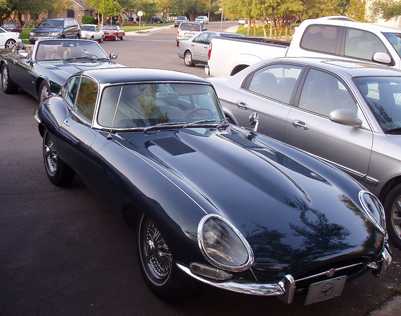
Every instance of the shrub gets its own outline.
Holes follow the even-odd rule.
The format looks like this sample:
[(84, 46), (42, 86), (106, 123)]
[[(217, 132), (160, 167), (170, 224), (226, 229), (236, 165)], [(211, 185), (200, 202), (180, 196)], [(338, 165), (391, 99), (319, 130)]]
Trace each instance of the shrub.
[(96, 24), (96, 18), (91, 16), (82, 16), (82, 24)]

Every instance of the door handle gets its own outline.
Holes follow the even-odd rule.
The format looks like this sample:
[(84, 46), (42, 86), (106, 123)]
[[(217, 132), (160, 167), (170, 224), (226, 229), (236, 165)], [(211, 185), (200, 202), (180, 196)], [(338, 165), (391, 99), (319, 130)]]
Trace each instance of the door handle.
[(304, 130), (308, 130), (309, 129), (309, 125), (304, 122), (296, 120), (296, 121), (291, 122), (293, 123), (291, 124), (296, 128)]
[(241, 109), (249, 109), (249, 107), (245, 102), (239, 101), (235, 104)]

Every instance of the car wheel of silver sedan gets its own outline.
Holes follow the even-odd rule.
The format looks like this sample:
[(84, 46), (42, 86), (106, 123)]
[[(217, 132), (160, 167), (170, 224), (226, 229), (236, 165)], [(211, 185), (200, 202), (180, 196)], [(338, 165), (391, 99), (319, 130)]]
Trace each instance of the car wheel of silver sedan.
[(401, 249), (401, 183), (391, 190), (386, 199), (384, 206), (386, 214), (386, 222), (387, 230), (389, 237), (392, 242), (397, 248)]
[(186, 51), (184, 57), (184, 61), (185, 65), (189, 67), (193, 67), (194, 65), (193, 59), (192, 55), (190, 51)]
[(11, 80), (9, 76), (9, 70), (6, 64), (3, 64), (1, 67), (1, 78), (2, 88), (5, 94), (13, 94), (17, 92), (18, 88), (18, 86), (14, 84)]
[(9, 39), (5, 44), (5, 49), (13, 48), (15, 43), (16, 43), (16, 41), (12, 39)]
[(75, 175), (72, 169), (69, 168), (60, 158), (55, 148), (54, 143), (50, 136), (49, 132), (46, 130), (43, 136), (43, 154), (45, 169), (48, 177), (52, 183), (58, 186), (66, 186), (71, 182)]
[(186, 297), (191, 294), (196, 288), (196, 282), (177, 267), (168, 246), (161, 233), (151, 220), (143, 213), (137, 223), (137, 235), (138, 245), (137, 250), (140, 269), (147, 285), (154, 294), (161, 299), (167, 301), (172, 301)]

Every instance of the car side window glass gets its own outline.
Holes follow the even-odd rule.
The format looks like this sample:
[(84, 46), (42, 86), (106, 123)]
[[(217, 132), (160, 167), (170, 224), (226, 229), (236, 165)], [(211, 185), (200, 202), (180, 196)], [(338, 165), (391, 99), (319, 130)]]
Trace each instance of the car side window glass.
[(82, 115), (89, 120), (92, 121), (96, 100), (98, 90), (98, 86), (96, 82), (86, 77), (82, 77), (78, 95), (77, 100), (75, 106), (76, 112)]
[(250, 83), (248, 90), (259, 94), (285, 103), (289, 103), (298, 78), (302, 70), (302, 67), (290, 65), (271, 65), (255, 72)]
[(0, 29), (0, 33), (4, 33), (6, 32)]
[(329, 53), (330, 54), (336, 54), (336, 49), (339, 39), (341, 32), (341, 27), (334, 26), (320, 25), (313, 25), (308, 27), (305, 31), (301, 41), (301, 47), (307, 50)]
[(205, 33), (201, 34), (197, 37), (196, 38), (194, 41), (195, 42), (203, 43), (207, 43), (209, 42), (208, 39), (209, 35), (208, 33)]
[(345, 46), (345, 50), (344, 52), (345, 56), (355, 57), (367, 60), (372, 60), (373, 54), (377, 52), (387, 52), (386, 48), (380, 39), (373, 33), (357, 29), (348, 28), (346, 33)]
[(63, 92), (63, 97), (64, 99), (71, 108), (73, 108), (74, 107), (75, 99), (76, 98), (80, 80), (80, 79), (79, 75), (78, 77), (74, 77), (67, 83)]
[(336, 109), (349, 109), (356, 112), (357, 106), (351, 95), (344, 84), (334, 76), (324, 72), (313, 69), (309, 70), (309, 71), (303, 87), (299, 103), (299, 108), (305, 109), (325, 116), (329, 116), (330, 112)]

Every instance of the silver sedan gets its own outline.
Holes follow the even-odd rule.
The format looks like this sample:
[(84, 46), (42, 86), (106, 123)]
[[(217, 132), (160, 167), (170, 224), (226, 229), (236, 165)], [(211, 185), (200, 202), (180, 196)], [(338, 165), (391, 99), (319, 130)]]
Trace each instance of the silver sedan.
[(184, 59), (184, 64), (190, 68), (196, 64), (207, 64), (208, 60), (208, 55), (210, 47), (210, 43), (213, 38), (217, 36), (232, 37), (244, 37), (244, 34), (229, 33), (223, 32), (205, 31), (186, 40), (180, 41), (177, 53), (179, 57)]
[(343, 61), (329, 60), (283, 58), (256, 63), (231, 77), (208, 79), (213, 83), (226, 115), (232, 123), (248, 127), (250, 114), (255, 112), (259, 114), (259, 132), (306, 151), (344, 171), (356, 179), (374, 193), (384, 205), (387, 219), (387, 228), (390, 238), (397, 247), (401, 248), (401, 71), (373, 65)]

